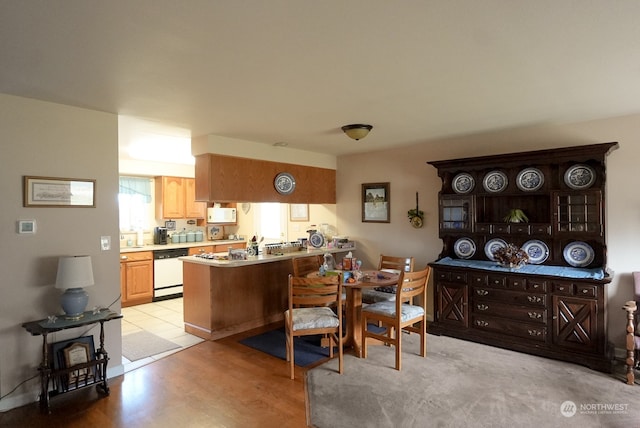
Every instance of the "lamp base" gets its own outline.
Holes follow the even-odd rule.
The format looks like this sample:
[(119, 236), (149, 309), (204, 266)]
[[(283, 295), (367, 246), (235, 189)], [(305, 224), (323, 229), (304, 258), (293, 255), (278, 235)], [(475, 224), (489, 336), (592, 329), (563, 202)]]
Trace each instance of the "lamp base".
[(65, 318), (67, 319), (76, 320), (82, 318), (87, 305), (89, 297), (87, 292), (82, 288), (68, 288), (61, 296), (60, 303), (65, 313)]

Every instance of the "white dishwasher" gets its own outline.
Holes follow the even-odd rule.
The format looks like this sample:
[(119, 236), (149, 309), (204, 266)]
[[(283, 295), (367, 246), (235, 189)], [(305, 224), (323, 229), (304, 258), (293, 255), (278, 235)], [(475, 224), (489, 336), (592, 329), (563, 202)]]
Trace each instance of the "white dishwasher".
[(153, 250), (154, 264), (154, 301), (182, 297), (183, 293), (183, 262), (177, 257), (188, 256), (188, 248), (178, 248), (180, 249)]

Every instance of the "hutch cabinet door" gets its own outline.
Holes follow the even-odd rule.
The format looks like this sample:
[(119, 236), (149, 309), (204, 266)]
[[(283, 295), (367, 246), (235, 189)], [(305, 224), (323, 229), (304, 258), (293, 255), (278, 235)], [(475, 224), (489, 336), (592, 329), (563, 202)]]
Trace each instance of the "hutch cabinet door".
[(468, 286), (464, 284), (438, 283), (437, 286), (437, 319), (440, 323), (461, 328), (467, 328), (469, 320), (468, 307)]
[(440, 231), (468, 232), (472, 232), (473, 198), (470, 196), (448, 195), (442, 195), (440, 199)]
[(554, 231), (560, 233), (578, 234), (578, 236), (586, 234), (594, 234), (600, 237), (603, 233), (602, 193), (598, 191), (576, 193), (574, 192), (559, 192), (555, 194), (555, 205), (556, 209), (555, 216)]
[(591, 352), (595, 351), (599, 342), (598, 334), (597, 309), (597, 300), (557, 295), (553, 295), (553, 335), (552, 339), (554, 344), (559, 346), (587, 352)]

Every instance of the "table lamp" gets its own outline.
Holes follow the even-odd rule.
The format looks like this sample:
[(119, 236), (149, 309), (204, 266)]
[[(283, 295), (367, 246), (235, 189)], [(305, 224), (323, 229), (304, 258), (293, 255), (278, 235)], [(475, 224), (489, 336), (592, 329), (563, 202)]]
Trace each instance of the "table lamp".
[(65, 290), (60, 299), (60, 303), (65, 313), (65, 318), (70, 319), (81, 319), (88, 302), (88, 293), (81, 287), (85, 287), (94, 285), (91, 258), (90, 256), (65, 256), (59, 258), (56, 282), (55, 287), (61, 289)]

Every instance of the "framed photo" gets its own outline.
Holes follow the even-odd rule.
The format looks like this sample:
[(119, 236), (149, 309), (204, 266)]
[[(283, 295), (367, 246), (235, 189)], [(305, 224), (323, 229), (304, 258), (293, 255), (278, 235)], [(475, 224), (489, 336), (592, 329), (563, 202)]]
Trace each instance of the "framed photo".
[(95, 207), (95, 200), (96, 180), (29, 176), (24, 176), (23, 189), (23, 206), (28, 207)]
[(309, 221), (309, 208), (308, 204), (289, 204), (290, 214), (290, 221)]
[(384, 183), (366, 183), (362, 184), (362, 222), (386, 223), (390, 223), (390, 182)]
[[(76, 365), (89, 362), (95, 360), (95, 352), (93, 336), (83, 336), (74, 339), (53, 343), (51, 351), (53, 367), (55, 370), (71, 368)], [(58, 378), (56, 383), (58, 392), (64, 392), (73, 388), (76, 384), (83, 386), (88, 383), (92, 383), (95, 379), (95, 366), (93, 367), (87, 367), (72, 371), (67, 375)]]

